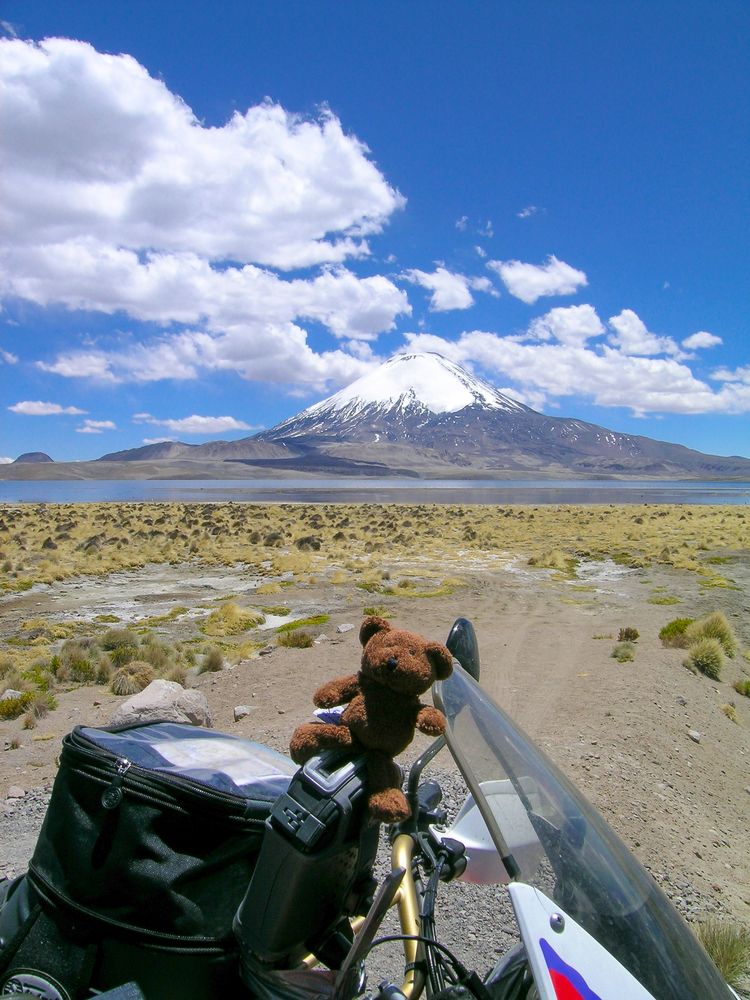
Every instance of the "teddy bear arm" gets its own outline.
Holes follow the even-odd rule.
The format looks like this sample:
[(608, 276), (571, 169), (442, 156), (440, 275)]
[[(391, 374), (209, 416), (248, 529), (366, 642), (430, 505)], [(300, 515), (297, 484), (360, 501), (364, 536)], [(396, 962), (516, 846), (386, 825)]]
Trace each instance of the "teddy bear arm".
[(442, 735), (445, 731), (446, 725), (446, 721), (442, 712), (431, 706), (421, 705), (417, 714), (416, 723), (416, 728), (426, 735), (437, 736)]
[(360, 689), (357, 675), (351, 675), (346, 677), (338, 678), (328, 682), (316, 690), (313, 697), (314, 704), (320, 708), (329, 708), (349, 702), (359, 693)]

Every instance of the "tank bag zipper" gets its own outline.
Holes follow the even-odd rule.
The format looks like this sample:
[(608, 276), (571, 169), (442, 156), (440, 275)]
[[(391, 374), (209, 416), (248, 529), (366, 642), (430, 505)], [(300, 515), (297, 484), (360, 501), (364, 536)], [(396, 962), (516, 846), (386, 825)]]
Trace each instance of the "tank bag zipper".
[(120, 804), (124, 795), (122, 785), (125, 775), (133, 764), (126, 758), (118, 758), (116, 765), (116, 772), (111, 782), (101, 795), (101, 803), (104, 808), (110, 810), (116, 809)]

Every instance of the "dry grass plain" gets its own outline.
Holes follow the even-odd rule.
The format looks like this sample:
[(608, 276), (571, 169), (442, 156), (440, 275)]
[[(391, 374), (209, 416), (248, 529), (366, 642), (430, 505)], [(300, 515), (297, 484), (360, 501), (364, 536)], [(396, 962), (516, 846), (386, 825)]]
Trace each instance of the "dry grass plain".
[[(313, 689), (326, 678), (357, 669), (357, 631), (336, 631), (374, 609), (402, 625), (442, 641), (458, 614), (474, 620), (482, 650), (483, 684), (579, 785), (691, 920), (711, 911), (750, 921), (750, 700), (734, 688), (750, 677), (750, 507), (658, 506), (515, 506), (110, 503), (0, 506), (0, 684), (53, 698), (57, 707), (0, 721), (0, 798), (12, 783), (33, 788), (52, 780), (60, 738), (77, 722), (104, 725), (119, 699), (111, 690), (114, 673), (135, 660), (205, 691), (217, 726), (284, 748), (294, 726), (308, 717)], [(698, 618), (721, 610), (734, 630), (739, 647), (716, 680), (684, 669), (685, 650), (663, 647), (658, 631), (676, 617)], [(619, 662), (611, 656), (621, 629), (637, 629), (632, 661)], [(326, 638), (306, 649), (284, 645), (289, 634)], [(82, 682), (76, 671), (83, 660), (100, 672)], [(242, 722), (234, 723), (233, 708), (242, 703), (254, 708)]]

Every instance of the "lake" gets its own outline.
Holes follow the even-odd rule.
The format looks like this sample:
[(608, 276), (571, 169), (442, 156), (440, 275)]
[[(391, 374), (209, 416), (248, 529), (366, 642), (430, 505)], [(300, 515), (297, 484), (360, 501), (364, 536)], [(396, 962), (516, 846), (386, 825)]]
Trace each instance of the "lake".
[(564, 480), (405, 480), (396, 478), (368, 479), (347, 479), (265, 480), (170, 480), (0, 481), (0, 503), (163, 502), (340, 503), (543, 504), (750, 504), (750, 482), (724, 482)]

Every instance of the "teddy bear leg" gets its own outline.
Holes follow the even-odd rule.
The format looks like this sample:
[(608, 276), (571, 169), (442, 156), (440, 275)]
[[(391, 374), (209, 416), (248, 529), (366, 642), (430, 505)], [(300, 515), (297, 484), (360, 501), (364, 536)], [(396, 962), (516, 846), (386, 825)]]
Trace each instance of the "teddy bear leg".
[(290, 754), (295, 763), (303, 764), (317, 754), (326, 749), (344, 749), (352, 746), (352, 736), (348, 727), (342, 725), (312, 722), (300, 725), (294, 730), (290, 743)]
[(408, 818), (411, 812), (408, 802), (400, 787), (402, 778), (400, 769), (387, 754), (374, 751), (369, 751), (367, 760), (369, 797), (368, 802), (369, 813), (376, 820), (386, 823), (400, 822)]

